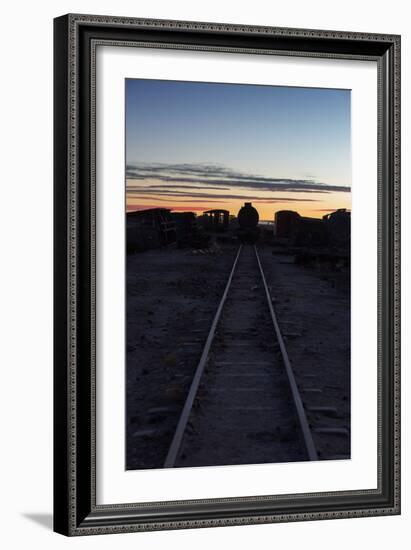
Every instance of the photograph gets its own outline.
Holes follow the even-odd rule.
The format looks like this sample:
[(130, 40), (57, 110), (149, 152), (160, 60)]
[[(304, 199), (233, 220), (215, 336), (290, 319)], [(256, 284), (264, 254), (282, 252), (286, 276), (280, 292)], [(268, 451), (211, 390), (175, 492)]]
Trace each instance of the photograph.
[(351, 460), (351, 185), (352, 181), (351, 90), (343, 89), (125, 78), (125, 136), (124, 223), (126, 239), (125, 303), (126, 351), (125, 470), (208, 467), (299, 462)]
[(346, 20), (342, 30), (321, 29), (321, 22), (305, 26), (270, 26), (270, 19), (255, 26), (247, 16), (242, 23), (128, 16), (67, 13), (54, 19), (54, 300), (53, 459), (54, 531), (68, 536), (188, 529), (399, 515), (401, 511), (400, 336), (400, 132), (401, 36), (379, 28), (366, 33)]
[(350, 550), (402, 550), (410, 546), (411, 498), (408, 467), (411, 376), (402, 377), (401, 366), (411, 361), (407, 322), (411, 301), (406, 271), (410, 267), (411, 193), (407, 184), (401, 194), (401, 171), (407, 168), (411, 113), (400, 99), (410, 88), (411, 31), (408, 4), (395, 0), (386, 5), (348, 0), (335, 7), (324, 1), (270, 2), (131, 0), (44, 1), (3, 4), (2, 115), (5, 154), (2, 160), (2, 362), (5, 378), (2, 395), (2, 538), (4, 550), (118, 550)]

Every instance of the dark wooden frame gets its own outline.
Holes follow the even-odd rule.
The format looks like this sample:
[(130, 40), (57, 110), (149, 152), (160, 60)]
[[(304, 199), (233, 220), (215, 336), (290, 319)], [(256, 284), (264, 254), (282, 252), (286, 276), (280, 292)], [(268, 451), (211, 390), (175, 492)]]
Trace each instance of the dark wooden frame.
[[(81, 15), (65, 15), (54, 20), (54, 116), (55, 246), (54, 471), (54, 530), (65, 535), (77, 535), (167, 529), (396, 514), (400, 513), (400, 231), (400, 36), (390, 35), (293, 29)], [(95, 56), (96, 46), (103, 43), (203, 50), (375, 60), (378, 64), (378, 280), (378, 488), (374, 490), (356, 490), (333, 493), (299, 494), (121, 505), (95, 505), (95, 198), (94, 144)]]

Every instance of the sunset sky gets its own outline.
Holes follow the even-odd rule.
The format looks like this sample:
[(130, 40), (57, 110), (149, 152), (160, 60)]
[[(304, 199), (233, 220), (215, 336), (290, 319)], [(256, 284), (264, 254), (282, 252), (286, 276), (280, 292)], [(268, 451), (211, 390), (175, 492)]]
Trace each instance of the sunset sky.
[(246, 200), (258, 209), (261, 220), (273, 220), (275, 211), (284, 209), (297, 211), (303, 215), (318, 217), (337, 208), (351, 208), (351, 192), (350, 91), (326, 89), (126, 79), (126, 194), (128, 211), (157, 207), (169, 208), (173, 210), (201, 212), (213, 208), (225, 208), (235, 215)]

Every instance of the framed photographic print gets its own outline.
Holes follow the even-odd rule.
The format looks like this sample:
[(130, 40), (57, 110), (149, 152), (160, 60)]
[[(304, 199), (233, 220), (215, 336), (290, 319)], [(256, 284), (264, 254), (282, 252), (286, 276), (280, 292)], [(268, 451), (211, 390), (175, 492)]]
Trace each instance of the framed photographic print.
[(400, 514), (400, 36), (70, 14), (54, 20), (55, 38), (55, 271), (54, 530), (65, 535), (75, 535)]

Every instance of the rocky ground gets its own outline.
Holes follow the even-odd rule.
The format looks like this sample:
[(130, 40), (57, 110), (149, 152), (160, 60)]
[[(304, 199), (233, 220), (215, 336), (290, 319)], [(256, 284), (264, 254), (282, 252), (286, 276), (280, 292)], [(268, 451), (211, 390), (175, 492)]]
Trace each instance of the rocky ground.
[(261, 257), (268, 284), (271, 288), (273, 303), (283, 335), (286, 341), (286, 346), (311, 426), (314, 440), (320, 458), (325, 459), (349, 458), (350, 454), (350, 275), (349, 268), (337, 268), (319, 264), (308, 267), (296, 265), (293, 255), (281, 254), (269, 247), (259, 247)]
[(196, 366), (201, 355), (201, 351), (235, 256), (237, 246), (225, 245), (224, 251), (216, 246), (209, 252), (182, 250), (174, 248), (164, 248), (127, 256), (127, 406), (127, 469), (162, 467), (182, 407)]
[(242, 249), (218, 325), (210, 354), (197, 393), (198, 398), (197, 405), (192, 412), (175, 466), (182, 467), (269, 463), (302, 461), (308, 459), (306, 449), (299, 429), (298, 420), (281, 354), (275, 337), (266, 295), (253, 245), (245, 245)]
[[(127, 256), (127, 469), (150, 468), (162, 468), (167, 452), (212, 320), (226, 283), (238, 246), (226, 244), (209, 252), (205, 252), (165, 248)], [(314, 440), (321, 459), (349, 458), (350, 453), (350, 297), (349, 270), (345, 269), (296, 265), (293, 257), (267, 246), (259, 246), (260, 255), (290, 358), (312, 428)]]

